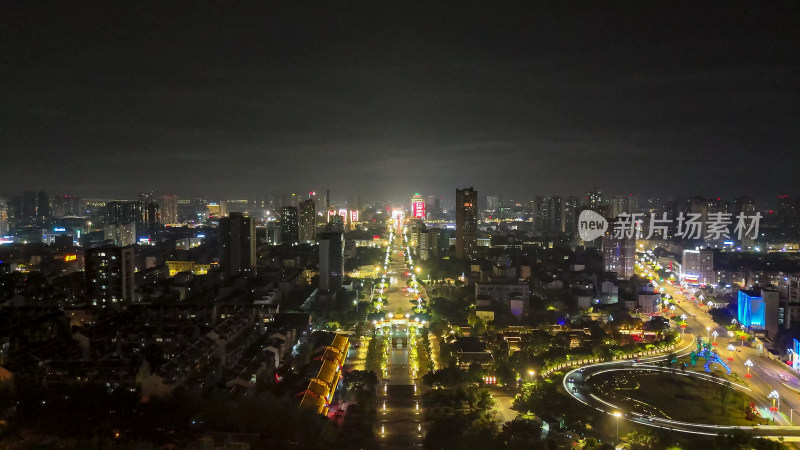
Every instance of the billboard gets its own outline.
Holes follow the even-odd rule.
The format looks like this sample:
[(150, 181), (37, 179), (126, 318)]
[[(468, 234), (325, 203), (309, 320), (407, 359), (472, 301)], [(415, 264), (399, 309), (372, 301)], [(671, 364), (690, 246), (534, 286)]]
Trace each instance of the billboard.
[(412, 212), (412, 217), (416, 219), (425, 219), (425, 203), (423, 197), (417, 192), (412, 198), (411, 202)]

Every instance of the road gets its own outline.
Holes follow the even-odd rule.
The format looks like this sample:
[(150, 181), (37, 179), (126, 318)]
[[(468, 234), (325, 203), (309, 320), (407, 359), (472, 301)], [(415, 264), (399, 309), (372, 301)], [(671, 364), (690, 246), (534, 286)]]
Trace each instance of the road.
[[(659, 286), (676, 301), (676, 315), (686, 314), (687, 326), (685, 333), (706, 339), (716, 340), (719, 354), (725, 363), (730, 365), (732, 371), (742, 376), (748, 372), (744, 362), (750, 360), (753, 364), (750, 370), (752, 377), (749, 381), (749, 386), (753, 391), (752, 395), (761, 404), (765, 405), (766, 411), (761, 411), (764, 416), (773, 402), (766, 397), (774, 390), (780, 395), (779, 413), (774, 416), (776, 424), (785, 425), (800, 424), (800, 417), (794, 418), (794, 413), (798, 412), (800, 386), (800, 382), (787, 366), (763, 356), (755, 348), (744, 346), (730, 337), (727, 329), (715, 323), (707, 311), (707, 307), (700, 307), (698, 299), (692, 300), (690, 292), (682, 293), (681, 288), (664, 282)], [(638, 254), (637, 259), (652, 271), (653, 259), (646, 254)], [(736, 350), (732, 352), (726, 349), (730, 342)], [(714, 331), (719, 335), (716, 339), (712, 337)], [(727, 357), (733, 357), (733, 362), (728, 362)]]
[(392, 245), (389, 263), (386, 268), (389, 286), (385, 292), (388, 303), (387, 307), (387, 311), (393, 314), (406, 314), (412, 312), (413, 305), (412, 301), (417, 297), (409, 292), (407, 287), (407, 283), (411, 278), (412, 271), (408, 266), (406, 262), (406, 251), (402, 232), (395, 235)]
[(516, 391), (510, 388), (509, 389), (505, 389), (497, 387), (487, 388), (491, 394), (495, 403), (496, 418), (500, 420), (503, 423), (514, 420), (517, 416), (518, 412), (512, 409), (514, 400), (514, 396)]
[[(381, 448), (394, 449), (404, 449), (422, 447), (424, 435), (424, 429), (421, 399), (421, 390), (412, 376), (409, 361), (409, 347), (401, 345), (404, 337), (408, 341), (408, 330), (406, 325), (395, 323), (392, 327), (392, 334), (395, 344), (390, 351), (388, 368), (389, 376), (383, 380), (378, 402), (379, 415), (378, 422), (378, 434)], [(411, 269), (407, 266), (403, 233), (398, 231), (390, 244), (389, 260), (384, 269), (390, 286), (384, 290), (388, 302), (387, 312), (393, 315), (403, 315), (412, 312), (411, 295), (407, 292), (406, 283), (411, 277)]]
[[(800, 426), (792, 426), (791, 421), (798, 393), (796, 388), (798, 380), (786, 367), (760, 355), (754, 348), (737, 346), (731, 351), (727, 349), (729, 339), (728, 330), (716, 325), (706, 311), (678, 288), (667, 283), (661, 283), (665, 293), (673, 297), (676, 303), (675, 315), (686, 314), (686, 334), (717, 342), (721, 358), (730, 366), (731, 370), (741, 375), (747, 373), (744, 362), (749, 359), (753, 364), (750, 371), (752, 377), (746, 385), (735, 385), (735, 389), (745, 392), (754, 399), (762, 416), (773, 417), (774, 425), (762, 426), (722, 426), (681, 422), (636, 412), (626, 411), (594, 395), (587, 387), (585, 381), (595, 374), (611, 371), (637, 370), (656, 371), (670, 370), (651, 364), (664, 357), (641, 358), (639, 362), (620, 361), (592, 364), (568, 372), (562, 381), (565, 391), (579, 401), (607, 414), (622, 413), (625, 420), (644, 425), (688, 433), (712, 435), (739, 429), (757, 436), (775, 438), (781, 437), (788, 441), (800, 441)], [(780, 414), (773, 415), (768, 411), (773, 401), (766, 396), (775, 389), (780, 395)], [(701, 372), (695, 372), (692, 376), (712, 382), (719, 382), (716, 378)], [(691, 346), (677, 353), (684, 356), (691, 350)], [(644, 255), (643, 264), (652, 264)], [(715, 330), (718, 336), (712, 337)]]

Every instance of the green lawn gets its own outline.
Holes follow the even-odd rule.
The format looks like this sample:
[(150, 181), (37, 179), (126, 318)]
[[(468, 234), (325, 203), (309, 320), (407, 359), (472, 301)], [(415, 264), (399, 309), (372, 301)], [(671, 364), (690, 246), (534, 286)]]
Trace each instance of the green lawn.
[(730, 388), (718, 384), (684, 376), (664, 373), (619, 373), (613, 374), (605, 374), (592, 378), (592, 387), (600, 397), (633, 411), (661, 416), (680, 421), (725, 425), (755, 425), (756, 422), (745, 419), (745, 407), (751, 400), (749, 396)]

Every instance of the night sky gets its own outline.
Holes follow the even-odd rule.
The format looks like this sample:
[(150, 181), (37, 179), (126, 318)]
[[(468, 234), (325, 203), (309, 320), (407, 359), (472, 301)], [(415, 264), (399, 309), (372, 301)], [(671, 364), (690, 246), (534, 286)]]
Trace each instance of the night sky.
[(473, 186), (481, 192), (528, 198), (538, 194), (580, 194), (595, 187), (611, 193), (736, 195), (749, 194), (762, 198), (800, 191), (800, 3), (796, 1), (476, 2), (403, 1), (289, 2), (142, 2), (4, 1), (0, 1), (0, 194), (12, 195), (28, 188), (98, 197), (130, 197), (145, 190), (182, 195), (215, 193), (228, 198), (330, 189), (336, 197), (360, 192), (367, 197), (401, 199), (415, 192), (452, 196), (455, 188)]

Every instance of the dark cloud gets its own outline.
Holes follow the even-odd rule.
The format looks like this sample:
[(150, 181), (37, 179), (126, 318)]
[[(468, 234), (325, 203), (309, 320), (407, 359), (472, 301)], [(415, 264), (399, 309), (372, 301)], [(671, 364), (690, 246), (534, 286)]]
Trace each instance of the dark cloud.
[(798, 2), (785, 2), (483, 2), (96, 2), (47, 2), (2, 2), (0, 8), (0, 145), (4, 158), (0, 192), (11, 194), (31, 187), (90, 195), (124, 196), (149, 188), (182, 194), (205, 193), (238, 196), (311, 189), (399, 198), (414, 190), (449, 195), (458, 185), (522, 196), (546, 193), (579, 193), (596, 186), (608, 191), (664, 194), (771, 195), (797, 189), (794, 177), (768, 176), (777, 167), (800, 169), (800, 43)]

